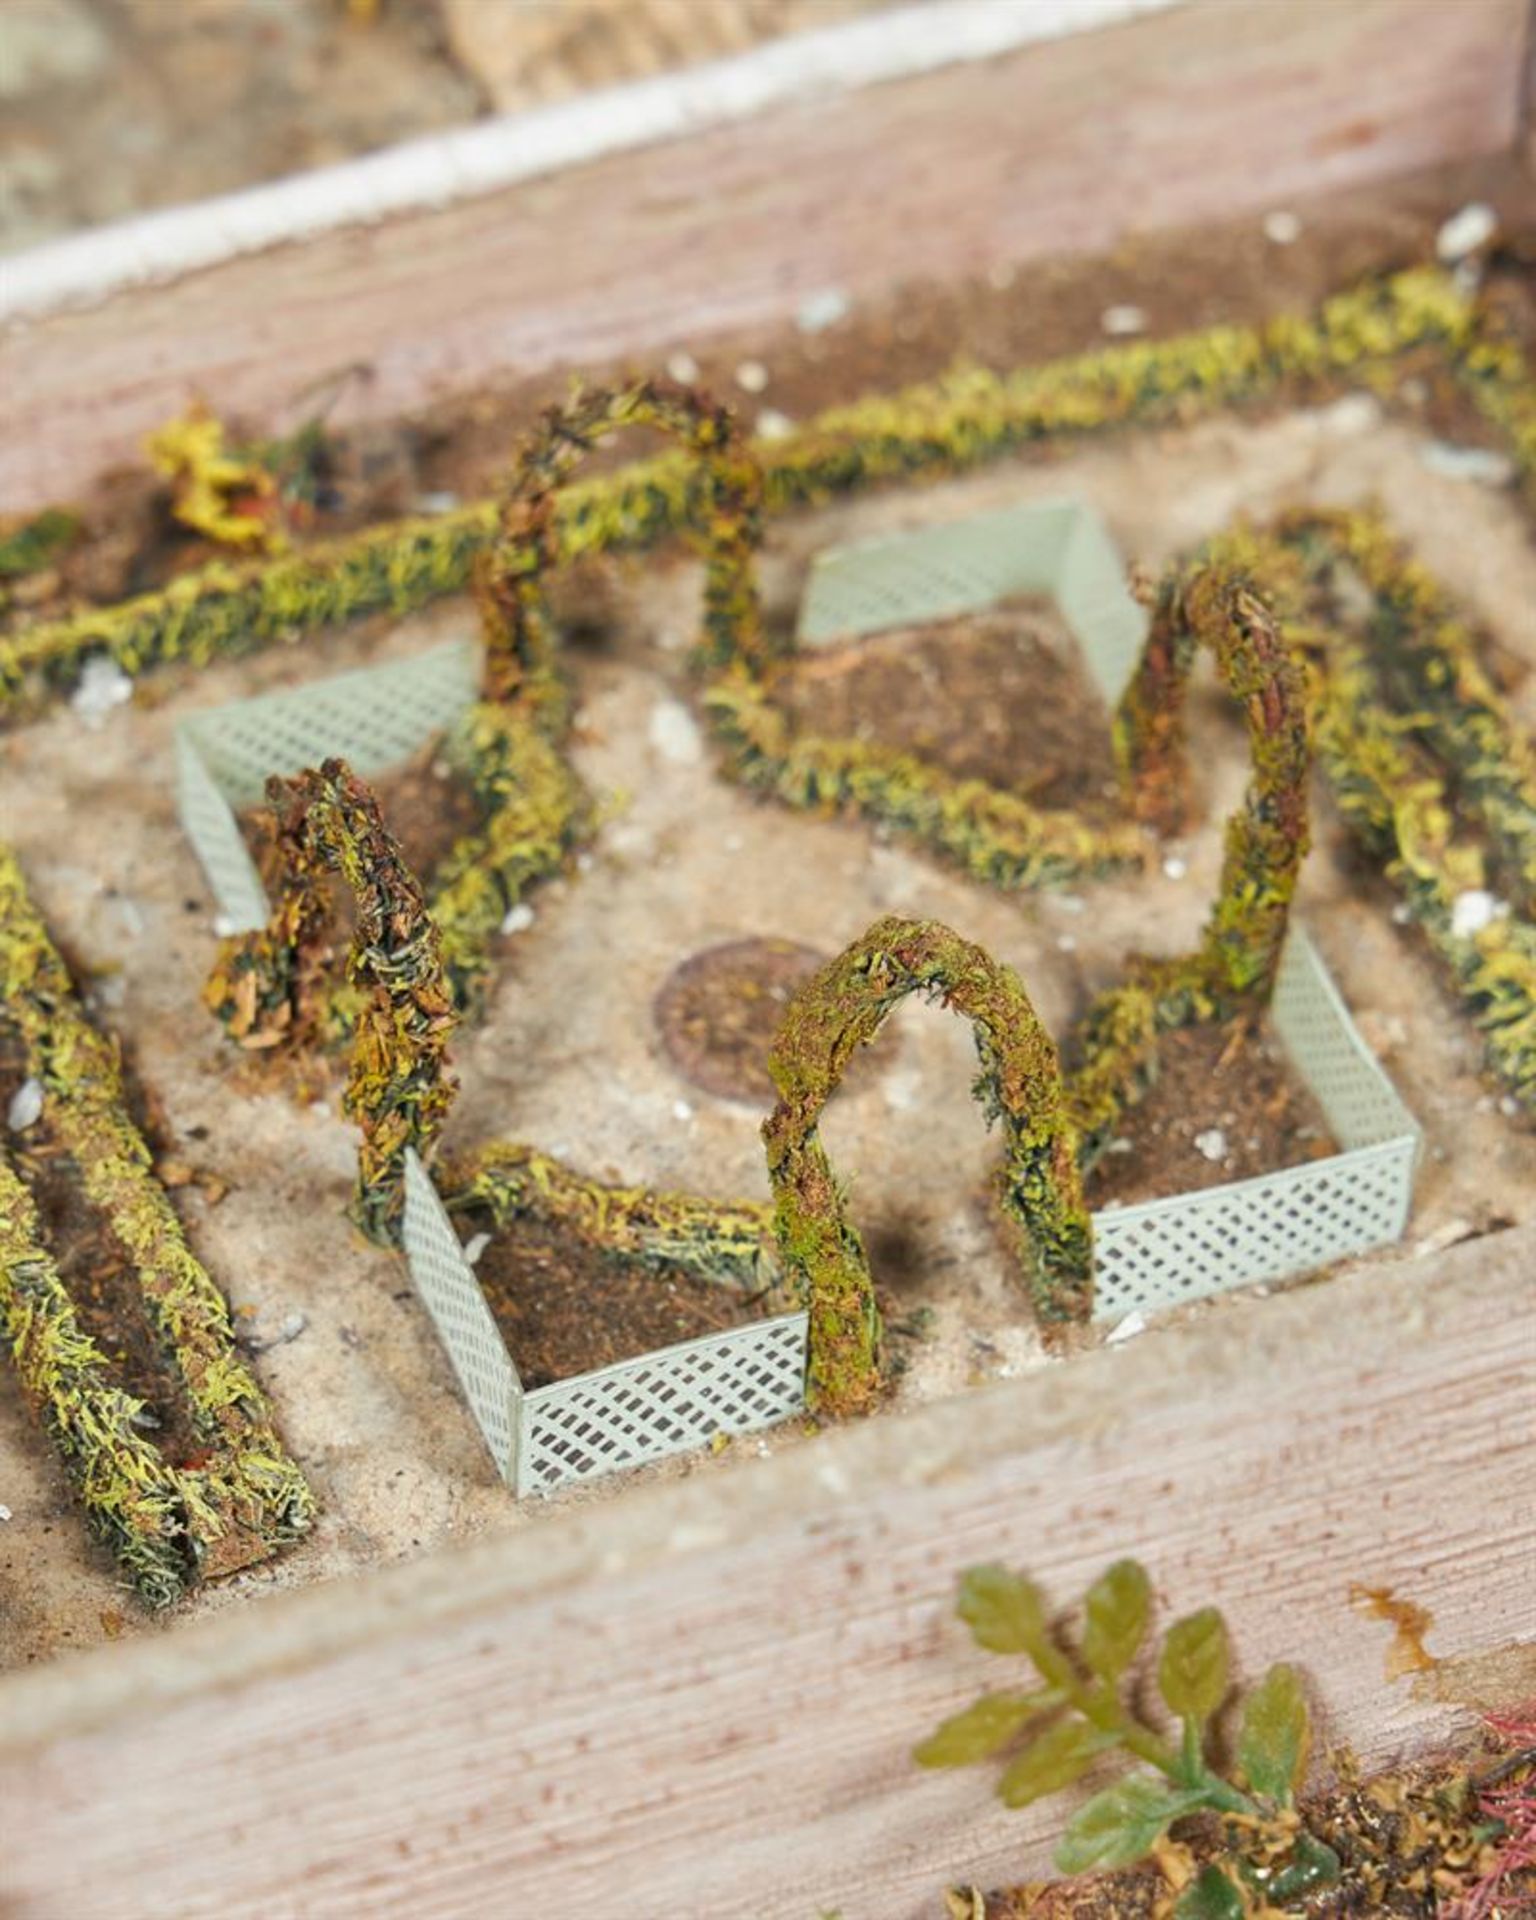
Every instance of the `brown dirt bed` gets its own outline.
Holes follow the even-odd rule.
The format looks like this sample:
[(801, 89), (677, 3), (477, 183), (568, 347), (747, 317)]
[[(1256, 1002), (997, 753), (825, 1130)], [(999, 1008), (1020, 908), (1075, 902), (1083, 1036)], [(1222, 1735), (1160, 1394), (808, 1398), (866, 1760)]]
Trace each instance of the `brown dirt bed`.
[(1253, 1028), (1201, 1027), (1168, 1034), (1160, 1048), (1157, 1078), (1142, 1101), (1125, 1115), (1119, 1136), (1088, 1175), (1087, 1192), (1091, 1205), (1130, 1204), (1244, 1179), (1324, 1157), (1340, 1150), (1318, 1103), (1291, 1064), (1266, 1020)]
[[(38, 1212), (43, 1246), (52, 1256), (84, 1330), (115, 1369), (117, 1384), (144, 1403), (143, 1425), (172, 1462), (186, 1461), (201, 1450), (188, 1404), (147, 1313), (131, 1258), (108, 1222), (93, 1209), (83, 1191), (77, 1164), (50, 1132), (45, 1116), (20, 1134), (7, 1132), (4, 1147), (29, 1190)], [(26, 1079), (24, 1056), (13, 1032), (0, 1027), (0, 1120), (7, 1114), (13, 1096)]]
[(786, 703), (802, 727), (819, 735), (902, 748), (962, 779), (978, 779), (1049, 808), (1073, 807), (1097, 814), (1113, 812), (1117, 788), (1108, 708), (1089, 677), (1072, 636), (1050, 604), (1026, 596), (978, 613), (889, 631), (801, 662)]
[(755, 1317), (741, 1295), (678, 1267), (649, 1267), (612, 1258), (561, 1227), (524, 1217), (499, 1229), (477, 1262), (475, 1271), (526, 1387), (535, 1388), (710, 1333), (726, 1331)]

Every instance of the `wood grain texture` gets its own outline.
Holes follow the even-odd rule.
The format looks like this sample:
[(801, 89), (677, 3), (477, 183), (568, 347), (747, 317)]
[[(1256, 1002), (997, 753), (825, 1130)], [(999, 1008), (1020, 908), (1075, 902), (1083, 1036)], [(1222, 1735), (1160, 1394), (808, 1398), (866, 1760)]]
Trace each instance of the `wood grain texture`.
[(1325, 1730), (1375, 1760), (1454, 1731), (1461, 1715), (1436, 1699), (1436, 1677), (1386, 1682), (1387, 1628), (1350, 1610), (1350, 1582), (1389, 1587), (1431, 1610), (1430, 1650), (1507, 1702), (1530, 1686), (1536, 1548), (1536, 1229), (1519, 1229), (1428, 1259), (1391, 1261), (1273, 1299), (1239, 1298), (1188, 1323), (962, 1398), (823, 1436), (805, 1448), (646, 1490), (591, 1516), (574, 1509), (520, 1535), (343, 1587), (272, 1599), (222, 1620), (71, 1661), (0, 1686), (0, 1848), (7, 1920), (110, 1920), (110, 1916), (559, 1915), (565, 1920), (808, 1920), (830, 1908), (853, 1920), (931, 1916), (946, 1880), (995, 1880), (1042, 1867), (1058, 1812), (1000, 1813), (979, 1774), (923, 1775), (908, 1759), (912, 1741), (998, 1672), (949, 1617), (955, 1570), (982, 1557), (1028, 1565), (1064, 1603), (1115, 1554), (1138, 1552), (1154, 1570), (1166, 1609), (1220, 1602), (1250, 1675), (1271, 1658), (1299, 1658), (1325, 1711)]
[(483, 381), (653, 350), (660, 342), (784, 320), (807, 293), (834, 283), (856, 295), (884, 292), (907, 278), (954, 278), (997, 261), (1109, 249), (1125, 234), (1227, 216), (1457, 158), (1509, 150), (1516, 138), (1526, 0), (1193, 0), (1164, 14), (764, 116), (543, 179), (443, 211), (334, 234), (13, 330), (0, 348), (9, 429), (0, 448), (0, 510), (32, 507), (82, 489), (105, 464), (137, 458), (142, 435), (201, 391), (220, 409), (268, 423), (312, 383), (359, 363), (369, 370), (353, 416), (388, 417)]

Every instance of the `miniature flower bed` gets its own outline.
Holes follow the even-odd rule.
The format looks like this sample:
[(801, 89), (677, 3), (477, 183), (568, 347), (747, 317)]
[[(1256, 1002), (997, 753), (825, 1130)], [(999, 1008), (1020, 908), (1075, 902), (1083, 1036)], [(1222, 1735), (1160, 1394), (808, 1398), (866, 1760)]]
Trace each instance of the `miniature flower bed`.
[(264, 928), (272, 908), (238, 816), (263, 802), (269, 776), (290, 776), (333, 757), (344, 760), (363, 776), (375, 776), (397, 767), (447, 734), (472, 706), (477, 692), (477, 655), (472, 641), (439, 646), (411, 659), (350, 672), (214, 708), (183, 720), (177, 730), (178, 803), (182, 822), (213, 892), (221, 930), (232, 936)]
[(782, 1312), (528, 1390), (430, 1176), (413, 1152), (406, 1162), (404, 1242), (412, 1280), (433, 1321), (499, 1471), (517, 1495), (549, 1492), (565, 1483), (644, 1463), (774, 1424), (804, 1409), (808, 1312)]
[[(1293, 927), (1276, 974), (1269, 1017), (1288, 1064), (1321, 1106), (1340, 1150), (1296, 1166), (1094, 1213), (1095, 1318), (1110, 1319), (1305, 1271), (1395, 1240), (1406, 1226), (1420, 1138), (1418, 1128), (1359, 1035), (1311, 940)], [(813, 564), (801, 608), (797, 633), (802, 648), (849, 647), (889, 631), (935, 625), (1034, 595), (1058, 607), (1098, 693), (1111, 709), (1120, 709), (1146, 649), (1149, 617), (1127, 590), (1124, 567), (1100, 518), (1088, 505), (1071, 501), (1007, 508), (906, 534), (827, 550)], [(1124, 1122), (1133, 1134), (1138, 1120), (1133, 1107)]]

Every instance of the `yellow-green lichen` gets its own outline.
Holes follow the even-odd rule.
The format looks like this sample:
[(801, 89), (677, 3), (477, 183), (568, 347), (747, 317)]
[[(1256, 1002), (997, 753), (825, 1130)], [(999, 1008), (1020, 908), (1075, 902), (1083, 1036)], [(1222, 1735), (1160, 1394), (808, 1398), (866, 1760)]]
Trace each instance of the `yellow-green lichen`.
[[(84, 1196), (128, 1255), (148, 1320), (180, 1388), (206, 1459), (152, 1479), (153, 1507), (174, 1488), (191, 1575), (227, 1571), (265, 1556), (307, 1528), (314, 1512), (308, 1487), (278, 1442), (264, 1396), (236, 1351), (227, 1303), (189, 1246), (167, 1195), (154, 1175), (149, 1147), (129, 1114), (117, 1048), (84, 1015), (66, 968), (29, 896), (15, 854), (0, 846), (0, 988), (5, 1016), (25, 1050), (27, 1070), (43, 1087), (48, 1129), (76, 1167)], [(67, 1357), (43, 1415), (68, 1451), (89, 1509), (112, 1512), (137, 1498), (145, 1456), (117, 1449), (124, 1399), (107, 1397), (94, 1354), (54, 1292), (58, 1271), (37, 1265), (35, 1224), (9, 1187), (8, 1244), (15, 1253), (10, 1288), (22, 1283), (35, 1306), (40, 1302), (51, 1349)], [(150, 1602), (172, 1598), (162, 1554), (153, 1568), (125, 1559)], [(113, 1539), (131, 1546), (119, 1528)]]

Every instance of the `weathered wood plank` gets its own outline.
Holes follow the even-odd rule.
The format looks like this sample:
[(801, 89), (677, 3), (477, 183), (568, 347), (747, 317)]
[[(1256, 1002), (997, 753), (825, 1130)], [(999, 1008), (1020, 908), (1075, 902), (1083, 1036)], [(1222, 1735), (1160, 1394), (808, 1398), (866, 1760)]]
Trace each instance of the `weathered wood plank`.
[(1326, 1732), (1376, 1759), (1455, 1727), (1434, 1680), (1385, 1681), (1386, 1629), (1350, 1610), (1351, 1581), (1388, 1586), (1431, 1609), (1441, 1693), (1453, 1701), (1467, 1678), (1506, 1702), (1531, 1685), (1531, 1665), (1510, 1651), (1536, 1635), (1530, 1575), (1536, 1560), (1536, 1231), (1527, 1227), (1429, 1259), (1401, 1259), (1270, 1300), (1240, 1299), (1192, 1322), (970, 1396), (828, 1435), (788, 1453), (644, 1491), (589, 1516), (577, 1508), (531, 1532), (349, 1586), (261, 1602), (233, 1617), (23, 1676), (0, 1688), (0, 1844), (10, 1920), (96, 1920), (96, 1916), (546, 1913), (800, 1920), (835, 1907), (851, 1920), (930, 1915), (946, 1879), (992, 1880), (1042, 1865), (1056, 1811), (996, 1812), (979, 1776), (923, 1776), (908, 1761), (910, 1743), (994, 1671), (948, 1617), (954, 1570), (981, 1557), (1025, 1563), (1065, 1601), (1114, 1554), (1137, 1551), (1155, 1570), (1167, 1608), (1222, 1604), (1249, 1673), (1273, 1657), (1299, 1658), (1326, 1710)]
[(82, 488), (105, 463), (136, 457), (143, 434), (201, 390), (220, 407), (264, 420), (314, 382), (361, 363), (368, 371), (356, 411), (381, 418), (486, 380), (645, 351), (666, 339), (783, 320), (806, 293), (834, 282), (858, 295), (883, 292), (911, 276), (954, 277), (996, 262), (1111, 248), (1124, 233), (1216, 218), (1515, 144), (1525, 0), (1289, 0), (1195, 0), (1164, 13), (829, 100), (821, 99), (552, 176), (441, 211), (334, 234), (14, 330), (0, 347), (9, 428), (0, 449), (0, 509), (35, 505)]

